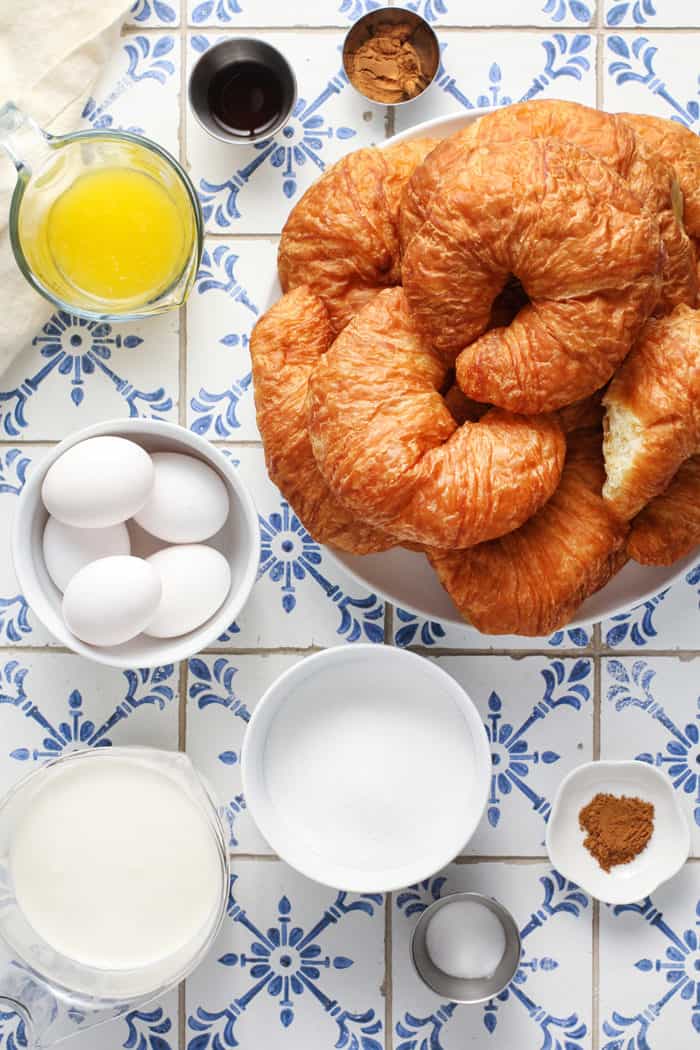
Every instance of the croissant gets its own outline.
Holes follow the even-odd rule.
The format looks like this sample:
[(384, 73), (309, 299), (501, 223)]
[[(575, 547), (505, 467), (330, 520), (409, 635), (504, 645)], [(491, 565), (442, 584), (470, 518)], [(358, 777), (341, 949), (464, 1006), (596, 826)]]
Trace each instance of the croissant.
[(463, 551), (430, 550), (427, 554), (441, 582), (467, 621), (486, 634), (546, 635), (566, 624), (586, 598), (606, 584), (627, 560), (624, 545), (629, 526), (619, 520), (600, 496), (604, 477), (600, 428), (577, 429), (568, 436), (568, 449), (560, 484), (547, 504), (521, 527), (505, 536)]
[(287, 291), (304, 284), (324, 300), (335, 333), (339, 332), (356, 312), (382, 288), (398, 284), (400, 280), (399, 211), (403, 187), (413, 171), (435, 144), (433, 140), (421, 139), (383, 149), (365, 148), (346, 155), (309, 188), (290, 214), (282, 232), (278, 254), (278, 273), (283, 290)]
[(655, 155), (660, 156), (675, 169), (683, 199), (683, 220), (688, 231), (694, 238), (700, 238), (700, 137), (678, 122), (654, 116), (628, 113), (623, 113), (619, 115), (633, 128), (635, 132)]
[[(603, 161), (627, 181), (629, 187), (642, 204), (658, 215), (661, 239), (665, 249), (659, 308), (664, 313), (679, 303), (696, 304), (698, 291), (698, 279), (693, 248), (682, 224), (678, 181), (669, 157), (649, 148), (643, 138), (639, 141), (628, 123), (620, 117), (571, 102), (556, 100), (534, 100), (497, 109), (440, 143), (416, 170), (405, 185), (401, 215), (401, 239), (404, 250), (427, 216), (430, 201), (453, 172), (464, 164), (470, 152), (477, 147), (511, 142), (520, 139), (556, 138), (578, 145)], [(696, 169), (694, 187), (700, 196), (700, 175)]]
[[(457, 382), (469, 398), (525, 414), (550, 411), (591, 394), (608, 380), (629, 349), (658, 298), (662, 254), (656, 217), (643, 209), (624, 181), (603, 163), (577, 147), (555, 139), (519, 142), (477, 149), (430, 202), (427, 219), (409, 243), (403, 261), (403, 286), (415, 324), (449, 362), (457, 358)], [(508, 327), (486, 331), (493, 301), (511, 274), (519, 278), (531, 300)]]
[(653, 498), (664, 491), (684, 460), (700, 451), (700, 312), (681, 305), (668, 317), (649, 320), (637, 345), (614, 377), (604, 396), (605, 416), (605, 434), (604, 449), (607, 478), (603, 493), (608, 504), (623, 518), (631, 519)]
[(420, 337), (410, 318), (402, 289), (383, 290), (355, 317), (316, 364), (309, 381), (308, 422), (313, 451), (321, 471), (336, 497), (359, 517), (403, 540), (445, 547), (465, 547), (517, 528), (549, 498), (559, 481), (566, 446), (559, 424), (553, 417), (524, 418), (493, 408), (478, 422), (458, 425), (440, 393), (448, 371), (443, 359)]
[(700, 542), (700, 455), (692, 456), (684, 462), (664, 492), (650, 501), (633, 521), (627, 545), (629, 556), (641, 564), (670, 565), (692, 551)]
[(268, 474), (289, 502), (304, 526), (316, 540), (355, 553), (367, 553), (386, 549), (395, 545), (395, 540), (357, 520), (334, 497), (318, 470), (309, 441), (305, 405), (309, 375), (314, 366), (331, 345), (333, 334), (327, 310), (319, 298), (302, 286), (280, 299), (258, 322), (252, 334), (250, 346), (258, 427), (263, 441)]

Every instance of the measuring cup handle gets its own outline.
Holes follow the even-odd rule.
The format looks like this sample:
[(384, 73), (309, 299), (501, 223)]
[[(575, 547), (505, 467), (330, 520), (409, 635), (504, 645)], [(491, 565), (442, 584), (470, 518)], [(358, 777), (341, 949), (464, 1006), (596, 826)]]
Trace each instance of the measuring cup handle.
[(0, 108), (0, 145), (8, 155), (18, 172), (31, 172), (32, 168), (42, 161), (50, 149), (50, 145), (52, 137), (10, 100)]

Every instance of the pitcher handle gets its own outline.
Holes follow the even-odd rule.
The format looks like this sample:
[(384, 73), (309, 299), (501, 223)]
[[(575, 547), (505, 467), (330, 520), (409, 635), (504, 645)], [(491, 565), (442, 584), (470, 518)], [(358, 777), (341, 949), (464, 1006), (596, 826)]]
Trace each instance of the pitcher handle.
[(50, 149), (53, 136), (45, 131), (13, 102), (9, 101), (0, 107), (0, 145), (5, 151), (19, 173), (30, 173), (33, 167), (44, 158)]

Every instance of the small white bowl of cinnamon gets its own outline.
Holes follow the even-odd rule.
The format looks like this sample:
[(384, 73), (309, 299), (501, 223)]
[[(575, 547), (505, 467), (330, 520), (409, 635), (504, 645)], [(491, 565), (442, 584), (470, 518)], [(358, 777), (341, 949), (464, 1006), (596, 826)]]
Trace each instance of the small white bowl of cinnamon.
[(666, 775), (648, 763), (633, 760), (589, 762), (574, 769), (561, 783), (555, 797), (546, 832), (546, 846), (551, 862), (560, 873), (577, 884), (594, 898), (609, 904), (627, 904), (643, 899), (682, 868), (690, 853), (690, 833), (688, 823), (672, 784)]
[(398, 105), (412, 101), (424, 93), (436, 76), (440, 63), (440, 50), (436, 34), (428, 22), (414, 11), (398, 7), (387, 7), (371, 11), (358, 20), (347, 33), (342, 50), (343, 67), (350, 83), (359, 93), (372, 102), (388, 105)]

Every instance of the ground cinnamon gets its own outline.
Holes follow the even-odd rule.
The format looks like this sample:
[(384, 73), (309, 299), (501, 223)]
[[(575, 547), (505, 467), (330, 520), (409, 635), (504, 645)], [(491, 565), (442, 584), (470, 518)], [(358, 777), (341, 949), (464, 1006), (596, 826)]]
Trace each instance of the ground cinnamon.
[(579, 813), (580, 828), (588, 833), (584, 845), (598, 862), (601, 868), (607, 872), (614, 866), (630, 862), (645, 848), (652, 834), (654, 825), (654, 805), (637, 797), (619, 796), (599, 792)]
[(373, 33), (354, 51), (350, 51), (345, 58), (347, 73), (354, 85), (364, 94), (375, 101), (390, 104), (410, 99), (419, 94), (428, 84), (430, 77), (423, 68), (421, 56), (411, 40), (414, 28), (406, 23), (380, 23), (374, 27)]

